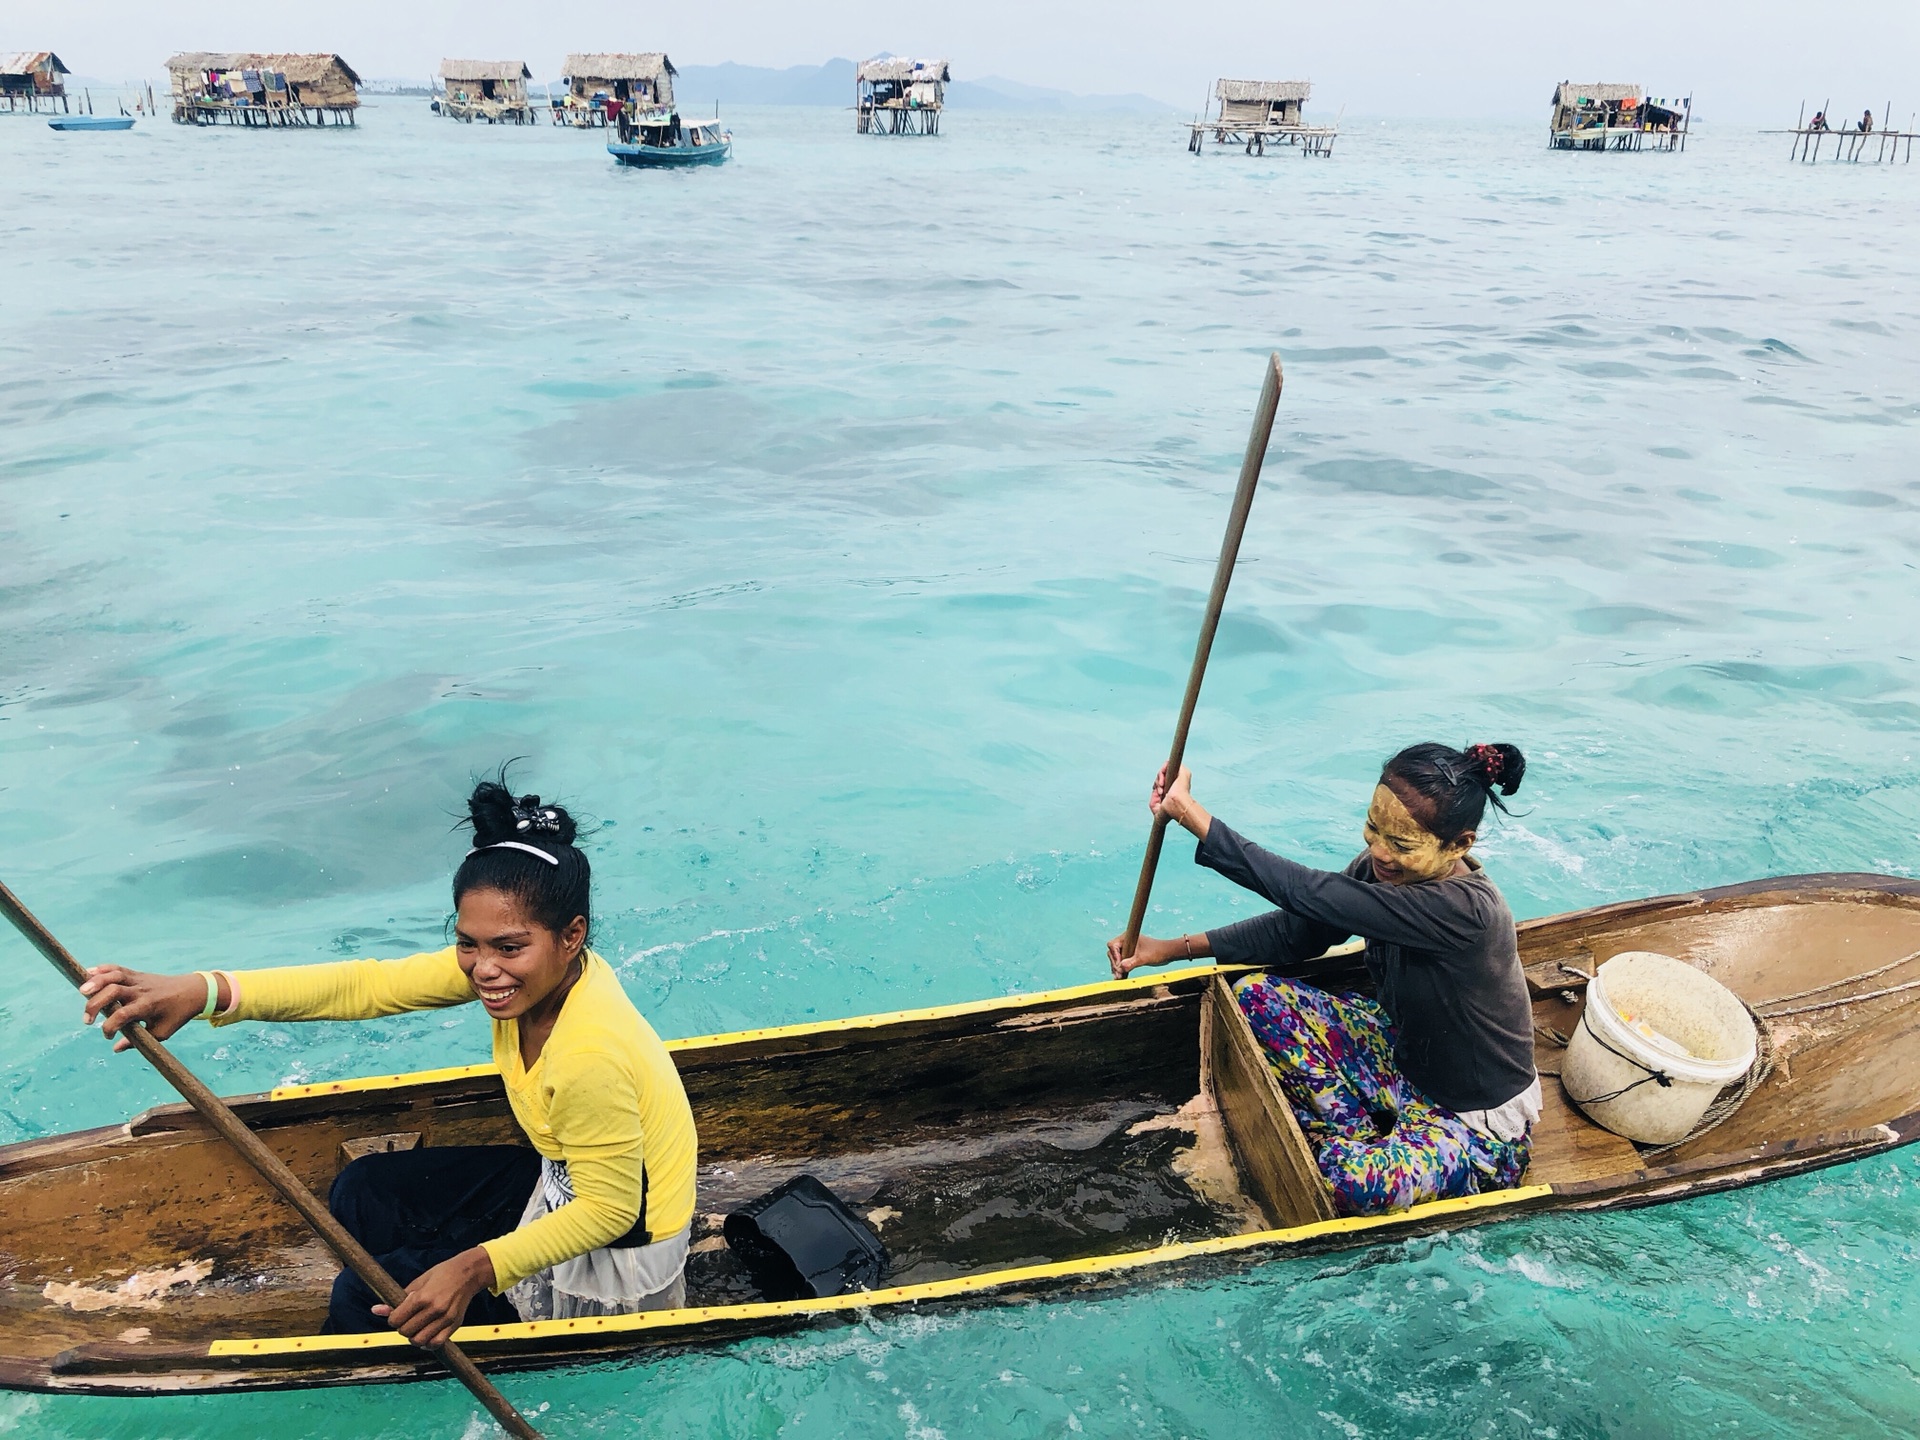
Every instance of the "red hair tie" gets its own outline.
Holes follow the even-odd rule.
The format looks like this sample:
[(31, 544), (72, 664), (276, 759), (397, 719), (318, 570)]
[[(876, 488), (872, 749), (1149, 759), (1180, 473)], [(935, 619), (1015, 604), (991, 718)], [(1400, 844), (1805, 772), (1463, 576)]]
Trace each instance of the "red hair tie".
[(1499, 749), (1492, 745), (1478, 744), (1469, 747), (1467, 754), (1480, 768), (1485, 778), (1485, 782), (1490, 785), (1499, 781), (1502, 777), (1505, 766), (1505, 760)]

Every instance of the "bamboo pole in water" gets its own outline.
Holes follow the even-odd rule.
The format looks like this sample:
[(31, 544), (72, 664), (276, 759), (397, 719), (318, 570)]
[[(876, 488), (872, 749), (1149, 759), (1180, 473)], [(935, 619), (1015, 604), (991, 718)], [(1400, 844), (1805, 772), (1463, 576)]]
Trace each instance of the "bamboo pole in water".
[[(1280, 356), (1271, 354), (1218, 561), (1167, 763), (1166, 775), (1169, 787), (1177, 778), (1209, 657), (1273, 427), (1283, 383)], [(1156, 817), (1152, 827), (1121, 948), (1122, 958), (1132, 957), (1138, 943), (1168, 823), (1164, 817)]]
[[(130, 1025), (122, 1031), (137, 1051), (296, 1209), (342, 1261), (388, 1305), (398, 1305), (406, 1293), (263, 1141), (218, 1097), (141, 1024)], [(539, 1434), (451, 1340), (431, 1351), (471, 1392), (514, 1440), (542, 1440)], [(85, 969), (5, 885), (0, 882), (0, 913), (76, 988), (86, 980)]]

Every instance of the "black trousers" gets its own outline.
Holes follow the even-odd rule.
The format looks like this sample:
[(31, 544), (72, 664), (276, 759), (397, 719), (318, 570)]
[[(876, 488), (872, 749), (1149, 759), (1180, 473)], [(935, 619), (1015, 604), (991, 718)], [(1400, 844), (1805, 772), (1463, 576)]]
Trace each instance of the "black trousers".
[[(402, 1286), (432, 1267), (484, 1241), (500, 1237), (516, 1228), (540, 1175), (540, 1156), (531, 1149), (515, 1146), (438, 1147), (371, 1155), (351, 1162), (336, 1178), (329, 1195), (329, 1210)], [(335, 1279), (323, 1333), (351, 1333), (387, 1330), (388, 1321), (370, 1311), (379, 1298), (350, 1270)], [(521, 1319), (508, 1300), (483, 1289), (470, 1303), (464, 1322), (469, 1325), (511, 1323)]]

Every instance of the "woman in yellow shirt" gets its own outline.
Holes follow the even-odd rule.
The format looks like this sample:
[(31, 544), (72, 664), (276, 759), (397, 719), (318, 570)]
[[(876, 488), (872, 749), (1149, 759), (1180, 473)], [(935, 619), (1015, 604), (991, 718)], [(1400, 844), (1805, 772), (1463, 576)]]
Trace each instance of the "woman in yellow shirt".
[(684, 1303), (684, 1268), (694, 1204), (697, 1140), (689, 1103), (671, 1057), (603, 959), (585, 947), (590, 921), (590, 867), (567, 811), (491, 781), (479, 784), (468, 803), (476, 841), (455, 874), (456, 945), (408, 958), (173, 976), (94, 966), (84, 987), (87, 1024), (115, 1005), (101, 1027), (124, 1050), (123, 1028), (138, 1021), (163, 1040), (198, 1015), (218, 1025), (244, 1020), (360, 1019), (479, 1001), (492, 1019), (493, 1050), (515, 1118), (532, 1146), (447, 1146), (363, 1157), (341, 1170), (329, 1197), (330, 1209), (408, 1291), (392, 1313), (349, 1271), (335, 1281), (325, 1329), (337, 1333), (395, 1328), (423, 1346), (442, 1343), (458, 1326), (675, 1308)]

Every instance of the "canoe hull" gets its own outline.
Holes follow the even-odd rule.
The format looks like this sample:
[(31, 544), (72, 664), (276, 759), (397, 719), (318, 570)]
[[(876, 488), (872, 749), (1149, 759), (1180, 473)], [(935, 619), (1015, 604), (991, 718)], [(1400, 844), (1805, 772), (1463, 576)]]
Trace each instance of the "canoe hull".
[(53, 130), (65, 132), (94, 131), (123, 131), (131, 129), (136, 121), (130, 117), (67, 115), (49, 120), (48, 124)]
[[(906, 1213), (882, 1234), (896, 1253), (896, 1280), (883, 1291), (819, 1301), (760, 1303), (689, 1267), (689, 1307), (675, 1312), (463, 1330), (460, 1341), (490, 1368), (514, 1369), (699, 1347), (907, 1306), (938, 1309), (1134, 1288), (1548, 1211), (1582, 1212), (1665, 1203), (1869, 1157), (1920, 1137), (1920, 991), (1892, 993), (1778, 1023), (1783, 1066), (1721, 1130), (1651, 1158), (1579, 1119), (1553, 1083), (1524, 1187), (1367, 1219), (1299, 1220), (1245, 1151), (1258, 1110), (1227, 1084), (1228, 1026), (1243, 1025), (1214, 966), (1185, 971), (932, 1010), (671, 1042), (702, 1129), (702, 1208), (722, 1208), (805, 1167), (864, 1205), (869, 1195)], [(0, 1387), (71, 1392), (149, 1394), (390, 1382), (445, 1373), (393, 1336), (314, 1336), (333, 1262), (184, 1106), (162, 1106), (120, 1127), (0, 1147), (0, 1276)], [(1523, 924), (1520, 943), (1541, 1027), (1567, 1029), (1583, 1001), (1581, 971), (1626, 948), (1665, 948), (1715, 973), (1754, 1003), (1795, 994), (1829, 968), (1851, 977), (1920, 950), (1920, 883), (1881, 876), (1810, 876), (1605, 907)], [(291, 1087), (235, 1105), (309, 1184), (327, 1183), (343, 1142), (403, 1131), (431, 1144), (498, 1142), (512, 1126), (496, 1074), (474, 1066), (453, 1072)], [(1042, 1216), (995, 1248), (992, 1224), (936, 1206), (972, 1185), (983, 1198), (1024, 1165), (1022, 1185), (1043, 1187), (1056, 1167), (1062, 1193), (1083, 1194), (1155, 1166), (1148, 1187), (1112, 1191), (1117, 1210), (1162, 1205), (1172, 1245), (1151, 1212), (1137, 1231), (1081, 1242)], [(163, 1309), (78, 1316), (40, 1300), (40, 1287), (76, 1255), (119, 1252), (129, 1268), (209, 1260), (216, 1278)], [(260, 1274), (278, 1265), (284, 1292), (273, 1303), (221, 1291), (219, 1276)], [(1311, 969), (1322, 984), (1355, 980), (1356, 957), (1331, 955)], [(253, 1233), (237, 1242), (221, 1204), (253, 1217)], [(941, 1250), (941, 1235), (976, 1228), (969, 1248)], [(1168, 1168), (1167, 1133), (1194, 1143)], [(1209, 1173), (1188, 1196), (1167, 1178)], [(1897, 968), (1870, 986), (1905, 980)]]

